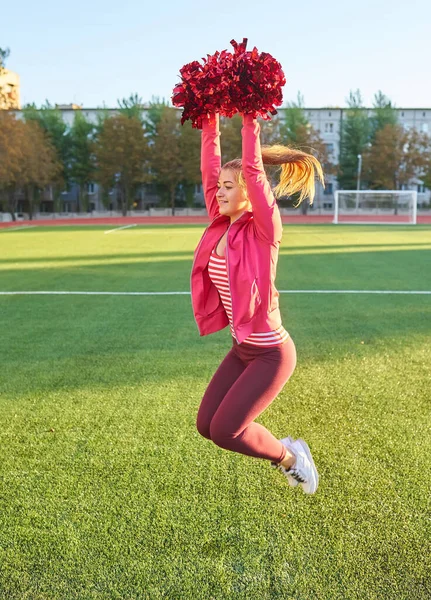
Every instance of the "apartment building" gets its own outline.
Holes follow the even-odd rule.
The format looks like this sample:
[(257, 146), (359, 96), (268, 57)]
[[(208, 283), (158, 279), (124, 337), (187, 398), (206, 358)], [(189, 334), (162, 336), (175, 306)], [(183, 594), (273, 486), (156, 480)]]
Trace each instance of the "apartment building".
[(0, 109), (21, 109), (20, 98), (20, 79), (18, 74), (3, 67), (0, 72), (0, 88), (2, 92), (0, 95)]
[[(344, 108), (329, 108), (305, 108), (304, 111), (310, 123), (315, 130), (318, 131), (326, 146), (331, 160), (334, 164), (338, 164), (340, 149), (340, 134), (343, 122), (346, 116), (348, 109)], [(424, 133), (431, 133), (431, 108), (397, 108), (398, 121), (403, 126), (405, 130), (414, 129)], [(332, 203), (333, 194), (337, 187), (336, 177), (329, 175), (327, 185), (324, 192), (321, 188), (317, 191), (316, 198), (316, 202)], [(429, 190), (426, 190), (421, 182), (416, 182), (415, 187), (422, 201), (429, 201), (431, 195)], [(373, 112), (372, 109), (365, 109), (371, 118)]]
[[(304, 108), (305, 115), (314, 129), (318, 132), (326, 145), (331, 162), (336, 165), (339, 159), (340, 147), (340, 133), (348, 108), (327, 107), (325, 108)], [(422, 132), (431, 134), (431, 108), (397, 108), (398, 119), (401, 125), (407, 130), (414, 128)], [(101, 113), (107, 116), (111, 116), (118, 113), (118, 109), (112, 108), (85, 108), (75, 105), (56, 105), (62, 114), (64, 121), (70, 126), (73, 122), (76, 110), (81, 110), (84, 116), (92, 122), (96, 123)], [(316, 184), (316, 195), (313, 210), (324, 212), (333, 210), (334, 193), (337, 188), (336, 175), (327, 175), (325, 190), (320, 184)], [(158, 204), (158, 199), (149, 186), (142, 190), (137, 200), (140, 207)], [(77, 195), (77, 190), (73, 188), (63, 193), (64, 212), (72, 212), (76, 209)], [(88, 189), (91, 210), (100, 210), (104, 209), (96, 184), (91, 184)], [(431, 202), (431, 192), (425, 188), (421, 181), (412, 183), (413, 188), (417, 190), (419, 202)], [(196, 204), (203, 204), (203, 199), (201, 186), (197, 186), (195, 196)], [(108, 204), (112, 211), (116, 209), (115, 193), (111, 192), (112, 201)], [(281, 108), (277, 110), (281, 119), (285, 109)], [(19, 119), (22, 115), (22, 110), (14, 111)], [(367, 108), (367, 112), (370, 117), (373, 111)]]

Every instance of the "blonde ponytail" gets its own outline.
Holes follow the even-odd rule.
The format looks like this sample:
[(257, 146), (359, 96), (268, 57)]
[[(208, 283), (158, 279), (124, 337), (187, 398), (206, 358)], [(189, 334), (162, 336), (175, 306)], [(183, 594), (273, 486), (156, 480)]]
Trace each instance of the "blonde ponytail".
[(281, 168), (280, 180), (274, 191), (274, 196), (279, 197), (285, 195), (292, 195), (299, 192), (299, 198), (296, 207), (307, 197), (312, 205), (315, 193), (315, 174), (324, 187), (324, 178), (322, 168), (318, 160), (313, 155), (281, 145), (262, 146), (262, 159), (264, 164), (269, 165), (279, 165)]
[[(315, 193), (315, 174), (324, 187), (324, 176), (320, 162), (313, 155), (281, 145), (274, 145), (272, 146), (261, 146), (263, 165), (280, 166), (281, 170), (280, 181), (274, 189), (274, 196), (279, 197), (285, 195), (291, 195), (300, 193), (296, 207), (307, 197), (312, 205)], [(242, 170), (242, 160), (238, 158), (225, 163), (222, 168), (231, 170), (237, 173), (239, 185), (246, 191), (246, 185)]]

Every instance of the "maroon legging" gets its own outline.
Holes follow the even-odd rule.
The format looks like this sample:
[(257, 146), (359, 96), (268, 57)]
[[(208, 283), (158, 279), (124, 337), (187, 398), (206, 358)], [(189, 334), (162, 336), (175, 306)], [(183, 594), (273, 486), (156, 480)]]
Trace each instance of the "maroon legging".
[(253, 422), (277, 396), (294, 371), (296, 364), (296, 348), (290, 336), (284, 344), (267, 348), (258, 347), (243, 343), (239, 344), (233, 339), (233, 346), (220, 365), (209, 384), (203, 397), (197, 416), (197, 429), (201, 435), (211, 440), (220, 447), (254, 457), (266, 459), (279, 463), (286, 457), (286, 449), (281, 442), (270, 433), (263, 425)]

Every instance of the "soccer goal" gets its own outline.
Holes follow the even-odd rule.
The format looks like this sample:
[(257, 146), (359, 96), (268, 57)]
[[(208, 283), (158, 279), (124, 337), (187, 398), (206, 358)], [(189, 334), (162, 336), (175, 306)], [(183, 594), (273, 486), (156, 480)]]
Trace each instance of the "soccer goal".
[(339, 190), (335, 192), (335, 207), (333, 223), (370, 224), (416, 224), (417, 220), (417, 191), (399, 191), (388, 190), (382, 191), (368, 190), (354, 191)]

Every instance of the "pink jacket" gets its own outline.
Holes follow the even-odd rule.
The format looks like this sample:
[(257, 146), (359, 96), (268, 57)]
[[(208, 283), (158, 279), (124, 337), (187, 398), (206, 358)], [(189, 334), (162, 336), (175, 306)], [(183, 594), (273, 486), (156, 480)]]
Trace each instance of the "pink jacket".
[(216, 332), (227, 326), (229, 322), (217, 290), (208, 275), (208, 263), (212, 249), (227, 229), (226, 259), (232, 303), (233, 326), (237, 342), (241, 343), (252, 333), (273, 331), (282, 325), (278, 300), (279, 294), (275, 286), (275, 281), (279, 247), (282, 235), (282, 224), (279, 210), (263, 168), (259, 135), (260, 127), (256, 119), (249, 115), (244, 115), (242, 133), (242, 165), (249, 198), (252, 204), (252, 212), (247, 211), (231, 225), (229, 217), (220, 215), (216, 197), (218, 180), (221, 167), (220, 138), (218, 116), (204, 122), (202, 133), (201, 167), (205, 202), (211, 222), (205, 231), (195, 251), (191, 275), (191, 294), (194, 316), (201, 336)]

